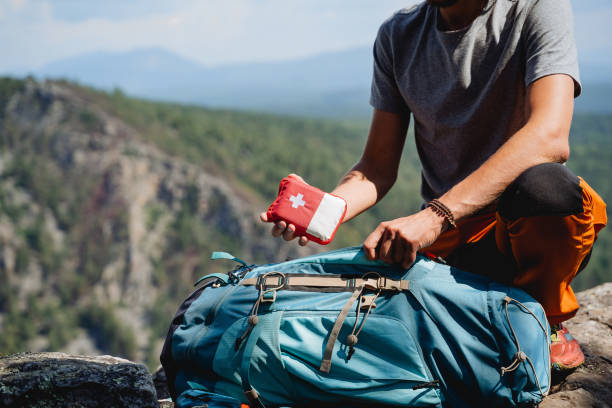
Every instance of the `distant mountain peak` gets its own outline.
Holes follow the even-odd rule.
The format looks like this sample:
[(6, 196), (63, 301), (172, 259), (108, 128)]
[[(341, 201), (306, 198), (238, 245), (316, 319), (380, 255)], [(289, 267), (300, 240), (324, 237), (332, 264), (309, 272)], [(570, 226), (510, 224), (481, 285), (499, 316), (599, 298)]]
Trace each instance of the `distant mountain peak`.
[[(205, 65), (161, 47), (145, 47), (116, 52), (102, 51), (73, 56), (53, 62), (34, 72), (38, 78), (66, 78), (107, 90), (118, 87), (130, 95), (151, 99), (235, 109), (241, 109), (313, 116), (366, 117), (372, 112), (368, 104), (373, 62), (371, 46), (366, 46), (326, 52), (290, 60), (249, 63), (236, 63), (214, 66)], [(612, 66), (612, 59), (601, 57), (599, 61), (611, 61), (604, 63), (587, 63), (580, 65), (585, 92), (577, 101), (576, 109), (580, 111), (612, 112), (612, 100), (604, 96), (612, 84), (612, 80), (606, 66)], [(604, 92), (599, 84), (606, 85), (606, 80), (608, 85)], [(590, 87), (594, 82), (599, 85)]]

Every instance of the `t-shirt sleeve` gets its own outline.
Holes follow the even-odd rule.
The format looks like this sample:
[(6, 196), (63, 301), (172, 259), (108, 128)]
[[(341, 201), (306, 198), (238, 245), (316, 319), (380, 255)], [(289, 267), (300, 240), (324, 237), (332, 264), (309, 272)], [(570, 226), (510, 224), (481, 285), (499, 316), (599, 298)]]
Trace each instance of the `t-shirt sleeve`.
[(390, 37), (387, 28), (388, 21), (380, 27), (373, 49), (374, 64), (371, 90), (370, 103), (374, 108), (382, 111), (403, 114), (408, 113), (408, 109), (404, 100), (398, 88), (393, 71), (393, 66)]
[(577, 97), (581, 92), (577, 53), (573, 29), (573, 19), (570, 0), (535, 0), (535, 3), (531, 9), (525, 21), (526, 61), (525, 83), (526, 87), (541, 77), (554, 74), (566, 74), (572, 77), (574, 81), (574, 96)]

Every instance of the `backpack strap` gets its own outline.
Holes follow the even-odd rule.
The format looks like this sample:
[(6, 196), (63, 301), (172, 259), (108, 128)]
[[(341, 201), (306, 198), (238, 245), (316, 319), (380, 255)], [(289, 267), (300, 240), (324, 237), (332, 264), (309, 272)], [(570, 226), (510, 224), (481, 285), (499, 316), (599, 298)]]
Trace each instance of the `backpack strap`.
[[(258, 277), (243, 279), (240, 285), (263, 287), (270, 285), (277, 287), (277, 290), (290, 290), (294, 287), (336, 288), (343, 288), (352, 289), (363, 285), (364, 289), (386, 291), (402, 291), (409, 290), (409, 280), (393, 280), (381, 275), (376, 272), (368, 272), (360, 277), (344, 277), (340, 275), (327, 275), (281, 274), (270, 276), (263, 275)], [(370, 275), (376, 275), (373, 277), (367, 277)]]
[(357, 314), (352, 332), (347, 338), (347, 343), (349, 346), (349, 352), (347, 358), (349, 360), (354, 352), (354, 347), (358, 340), (358, 335), (364, 325), (366, 320), (369, 315), (374, 304), (373, 301), (368, 305), (366, 314), (364, 315), (361, 326), (357, 329), (357, 323), (361, 306), (361, 296), (365, 289), (376, 291), (374, 299), (379, 296), (382, 291), (392, 291), (397, 292), (409, 289), (409, 281), (388, 279), (377, 272), (367, 272), (359, 278), (353, 278), (355, 289), (338, 316), (330, 333), (324, 352), (324, 356), (319, 369), (322, 372), (329, 373), (331, 368), (331, 362), (334, 345), (338, 337), (343, 324), (354, 302), (358, 299), (360, 299), (357, 309)]
[(203, 281), (210, 278), (217, 278), (217, 281), (219, 281), (223, 283), (223, 285), (227, 285), (229, 282), (229, 275), (226, 273), (212, 273), (203, 276), (194, 283), (194, 287), (198, 285)]
[(204, 280), (213, 277), (218, 278), (217, 282), (224, 286), (230, 283), (237, 283), (244, 274), (252, 269), (256, 265), (248, 265), (245, 261), (226, 252), (214, 251), (211, 255), (210, 259), (213, 260), (223, 259), (235, 261), (240, 264), (234, 270), (227, 273), (215, 273), (204, 275), (193, 284), (196, 286)]
[(331, 366), (331, 361), (333, 350), (333, 348), (345, 319), (348, 314), (351, 307), (364, 290), (364, 286), (362, 283), (360, 286), (356, 287), (351, 296), (344, 306), (337, 319), (331, 331), (325, 348), (323, 360), (322, 361), (319, 370), (326, 373), (329, 373)]
[[(248, 341), (244, 351), (243, 366), (246, 362), (247, 354), (249, 362), (251, 351), (249, 344), (252, 348), (259, 337), (262, 325), (258, 325), (257, 312), (261, 302), (275, 302), (277, 290), (298, 290), (305, 287), (326, 288), (340, 288), (353, 289), (351, 296), (342, 309), (336, 320), (328, 338), (319, 370), (325, 373), (330, 373), (333, 349), (345, 320), (352, 306), (365, 290), (375, 290), (377, 296), (384, 291), (400, 292), (409, 289), (409, 281), (389, 279), (377, 272), (371, 271), (357, 277), (344, 277), (340, 275), (324, 275), (290, 274), (272, 271), (257, 277), (244, 279), (239, 284), (246, 286), (254, 286), (260, 291), (260, 295), (254, 306), (252, 314), (249, 318), (249, 328), (236, 342), (236, 350), (238, 350), (242, 341), (248, 336)], [(349, 360), (354, 350), (354, 346), (357, 342), (357, 335), (361, 330), (373, 306), (373, 302), (368, 307), (362, 323), (356, 333), (357, 319), (348, 340), (350, 349)], [(258, 394), (249, 385), (244, 383), (248, 375), (249, 364), (243, 368), (243, 390), (248, 398), (258, 399)], [(265, 295), (272, 295), (269, 299)], [(358, 308), (358, 313), (361, 306), (361, 303)]]
[(226, 252), (214, 251), (216, 252), (212, 252), (210, 260), (224, 259), (231, 260), (239, 263), (243, 265), (243, 266), (247, 266), (247, 263), (241, 259), (232, 255), (232, 254)]
[[(544, 392), (539, 380), (536, 369), (530, 357), (522, 351), (519, 341), (509, 316), (508, 309), (508, 305), (511, 303), (515, 303), (524, 311), (532, 316), (537, 322), (543, 331), (545, 336), (550, 337), (550, 335), (538, 317), (528, 308), (519, 301), (506, 295), (503, 300), (505, 315), (516, 345), (517, 351), (512, 362), (509, 366), (500, 368), (502, 376), (509, 372), (515, 371), (524, 361), (528, 362), (532, 370), (540, 393), (543, 399), (549, 392)], [(550, 342), (548, 342), (548, 346), (549, 350), (548, 355), (550, 355)], [(549, 378), (548, 390), (550, 388), (550, 376)]]
[(251, 407), (256, 408), (265, 408), (265, 406), (261, 400), (257, 391), (252, 386), (250, 382), (250, 370), (254, 348), (261, 335), (265, 322), (261, 322), (260, 324), (255, 324), (251, 331), (245, 346), (241, 362), (241, 369), (242, 389), (249, 402)]

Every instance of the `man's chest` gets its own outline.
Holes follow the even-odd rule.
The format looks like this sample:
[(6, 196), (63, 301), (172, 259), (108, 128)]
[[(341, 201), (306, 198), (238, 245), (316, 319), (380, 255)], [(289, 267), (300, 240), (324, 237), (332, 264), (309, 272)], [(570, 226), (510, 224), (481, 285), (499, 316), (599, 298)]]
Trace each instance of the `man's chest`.
[(416, 120), (425, 123), (437, 123), (451, 127), (459, 127), (484, 108), (490, 108), (496, 105), (498, 100), (515, 93), (523, 84), (525, 73), (525, 55), (521, 39), (521, 30), (516, 25), (514, 20), (508, 20), (504, 24), (493, 28), (483, 24), (465, 31), (445, 33), (432, 29), (418, 33), (407, 33), (406, 37), (400, 40), (400, 46), (394, 56), (394, 74), (399, 91)]

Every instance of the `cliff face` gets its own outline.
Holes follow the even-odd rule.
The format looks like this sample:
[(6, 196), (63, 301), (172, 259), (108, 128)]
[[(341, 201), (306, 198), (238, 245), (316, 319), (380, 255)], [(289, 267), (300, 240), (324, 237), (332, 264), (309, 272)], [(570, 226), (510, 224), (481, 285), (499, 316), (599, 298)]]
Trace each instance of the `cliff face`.
[(201, 167), (163, 153), (135, 130), (72, 88), (55, 83), (38, 84), (29, 80), (7, 99), (0, 120), (0, 282), (0, 351), (64, 350), (79, 353), (95, 354), (104, 351), (155, 364), (162, 336), (174, 311), (195, 280), (205, 273), (231, 269), (234, 265), (221, 261), (217, 265), (206, 260), (212, 250), (232, 251), (247, 260), (259, 262), (298, 256), (297, 246), (282, 245), (278, 240), (260, 238), (268, 233), (258, 220), (258, 212), (266, 205), (220, 177), (209, 174)]

